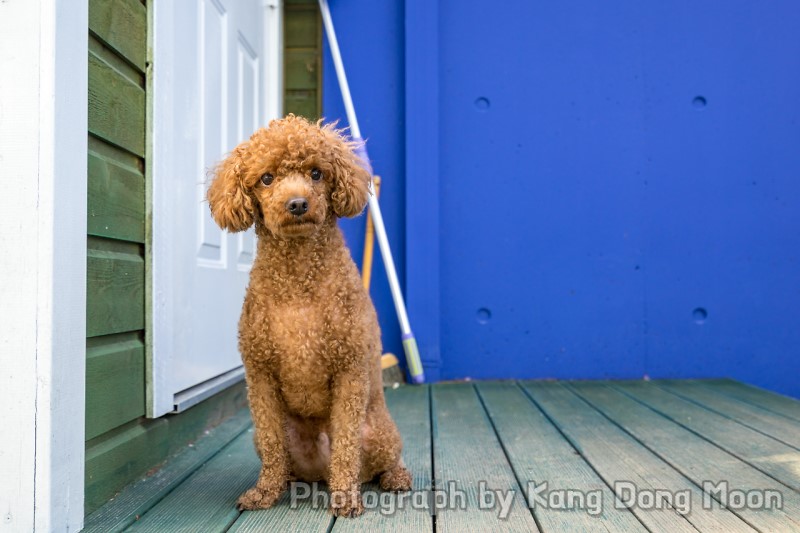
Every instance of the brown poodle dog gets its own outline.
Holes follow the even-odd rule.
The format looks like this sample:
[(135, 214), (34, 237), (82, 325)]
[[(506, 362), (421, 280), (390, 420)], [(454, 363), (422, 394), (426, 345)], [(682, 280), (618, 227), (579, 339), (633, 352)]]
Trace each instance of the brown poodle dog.
[(326, 480), (331, 491), (331, 510), (338, 516), (357, 516), (363, 512), (359, 485), (379, 475), (382, 490), (409, 491), (412, 479), (401, 458), (402, 440), (385, 404), (380, 363), (381, 347), (380, 332), (374, 308), (336, 223), (337, 217), (352, 217), (362, 212), (368, 200), (370, 175), (339, 130), (290, 115), (259, 130), (239, 146), (220, 164), (207, 194), (213, 218), (223, 228), (233, 232), (243, 231), (255, 223), (258, 245), (239, 325), (239, 347), (245, 367), (249, 401), (255, 426), (255, 447), (263, 463), (256, 485), (242, 494), (236, 503), (241, 510), (270, 508), (284, 492), (290, 479), (309, 481)]

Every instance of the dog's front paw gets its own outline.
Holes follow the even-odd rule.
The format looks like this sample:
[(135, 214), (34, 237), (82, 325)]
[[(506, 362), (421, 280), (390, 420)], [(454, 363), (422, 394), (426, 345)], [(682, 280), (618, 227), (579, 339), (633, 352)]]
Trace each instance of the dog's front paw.
[(396, 466), (395, 468), (383, 473), (380, 477), (379, 483), (382, 490), (396, 492), (402, 492), (410, 490), (412, 486), (412, 478), (408, 469), (402, 466)]
[(241, 511), (265, 509), (270, 508), (280, 497), (285, 489), (261, 489), (257, 485), (244, 492), (238, 499), (236, 505), (237, 509)]
[(360, 491), (333, 491), (331, 494), (331, 512), (338, 517), (356, 517), (362, 514), (364, 510)]

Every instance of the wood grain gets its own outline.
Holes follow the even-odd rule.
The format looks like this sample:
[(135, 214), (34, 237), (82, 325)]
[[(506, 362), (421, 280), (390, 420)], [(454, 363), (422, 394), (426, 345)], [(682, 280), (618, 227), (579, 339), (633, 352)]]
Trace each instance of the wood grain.
[(719, 393), (756, 405), (800, 422), (800, 401), (784, 396), (753, 386), (731, 380), (721, 380), (713, 382), (714, 390)]
[(144, 219), (145, 205), (145, 187), (144, 176), (137, 168), (126, 165), (112, 158), (107, 157), (90, 150), (88, 156), (88, 234), (104, 237), (143, 243), (145, 239)]
[(656, 384), (668, 391), (739, 423), (763, 433), (799, 450), (800, 450), (800, 423), (790, 418), (778, 414), (761, 407), (747, 403), (732, 397), (717, 393), (714, 386), (700, 382), (669, 381), (659, 380)]
[(317, 90), (299, 90), (286, 88), (285, 92), (284, 105), (287, 114), (290, 113), (313, 120), (319, 117), (318, 104), (319, 97)]
[(144, 345), (138, 333), (126, 333), (126, 334), (89, 338), (87, 342), (86, 385), (86, 441), (145, 414), (144, 373), (145, 372)]
[[(502, 447), (482, 406), (475, 390), (471, 384), (442, 384), (434, 387), (432, 392), (434, 475), (436, 488), (446, 494), (451, 508), (438, 510), (436, 516), (436, 531), (539, 531), (522, 495), (522, 491), (504, 454)], [(482, 482), (487, 490), (513, 492), (513, 499), (508, 516), (504, 519), (499, 518), (500, 508), (481, 508), (480, 491)], [(457, 491), (465, 492), (464, 505), (453, 496)]]
[(320, 18), (318, 6), (314, 4), (308, 5), (287, 5), (284, 17), (284, 46), (287, 48), (318, 48), (320, 36), (319, 31)]
[(532, 508), (538, 523), (543, 531), (580, 532), (599, 530), (616, 531), (647, 531), (631, 511), (617, 504), (616, 496), (579, 453), (559, 432), (541, 411), (529, 399), (515, 383), (499, 383), (477, 383), (477, 388), (511, 463), (520, 485), (533, 495), (536, 486), (546, 483), (547, 488), (542, 497), (547, 499), (547, 493), (572, 490), (588, 491), (601, 494), (599, 514), (589, 506), (561, 509), (538, 505), (535, 496), (528, 497), (528, 505)]
[(89, 110), (88, 114), (89, 132), (138, 156), (144, 156), (145, 144), (145, 90), (119, 72), (93, 52), (89, 51), (89, 83), (88, 100)]
[[(348, 531), (434, 531), (473, 531), (574, 531), (698, 531), (785, 531), (800, 528), (797, 493), (618, 389), (655, 390), (649, 401), (683, 400), (652, 383), (633, 384), (525, 382), (519, 387), (512, 383), (444, 384), (387, 391), (387, 401), (406, 441), (405, 460), (414, 474), (416, 491), (432, 486), (434, 473), (439, 489), (464, 489), (466, 510), (439, 511), (433, 519), (425, 513), (402, 511), (385, 516), (373, 510), (354, 520), (333, 519), (324, 507), (314, 509), (307, 500), (292, 510), (289, 493), (274, 509), (240, 514), (232, 507), (237, 495), (254, 481), (258, 466), (249, 433), (243, 433), (220, 454), (213, 451), (228, 444), (222, 433), (212, 433), (213, 440), (197, 441), (199, 460), (187, 448), (148, 479), (125, 490), (110, 504), (91, 516), (92, 531), (114, 531), (126, 526), (147, 531)], [(89, 442), (89, 472), (97, 472), (98, 458), (114, 457), (106, 466), (134, 468), (141, 465), (124, 465), (124, 460), (139, 461), (155, 448), (160, 454), (176, 450), (174, 436), (198, 431), (199, 422), (179, 422), (196, 408), (178, 416), (132, 423)], [(594, 518), (574, 512), (527, 508), (521, 482), (547, 480), (551, 489), (600, 490), (604, 496), (602, 514)], [(703, 499), (702, 483), (727, 480), (732, 488), (757, 488), (783, 491), (783, 509), (763, 510), (724, 509), (714, 498)], [(612, 489), (618, 481), (634, 482), (638, 490), (686, 491), (691, 498), (691, 512), (683, 516), (675, 506), (653, 511), (634, 504), (620, 505)], [(497, 510), (478, 509), (479, 482), (486, 481), (488, 487), (516, 490), (517, 497), (508, 520), (497, 519)], [(241, 414), (235, 430), (241, 432), (248, 421)]]
[(286, 51), (285, 76), (286, 87), (290, 89), (318, 89), (319, 63), (319, 53), (315, 50), (294, 49)]
[(113, 49), (143, 73), (145, 69), (146, 53), (147, 9), (140, 0), (89, 0), (89, 29), (108, 46)]
[[(711, 443), (752, 466), (745, 467), (743, 463), (735, 463), (741, 469), (743, 478), (742, 487), (759, 488), (760, 476), (752, 476), (752, 484), (746, 480), (751, 479), (753, 467), (796, 490), (800, 490), (800, 451), (739, 423), (665, 391), (655, 385), (638, 382), (616, 384), (615, 387), (648, 406), (665, 417), (704, 438)], [(698, 451), (703, 448), (711, 450), (711, 445), (706, 442), (701, 448), (702, 439), (692, 439), (698, 442)], [(796, 495), (798, 499), (798, 512), (800, 512), (800, 495)], [(707, 479), (715, 479), (720, 476), (712, 476)], [(733, 469), (730, 475), (738, 471)]]
[[(87, 337), (139, 330), (144, 327), (144, 260), (140, 255), (105, 249), (98, 249), (90, 247), (88, 251), (87, 266)], [(96, 245), (99, 241), (91, 241)]]
[(149, 532), (174, 532), (225, 531), (237, 519), (240, 514), (235, 505), (237, 497), (256, 482), (260, 468), (260, 461), (254, 450), (252, 428), (240, 435), (159, 502), (140, 519), (132, 524), (126, 531)]
[[(733, 489), (775, 489), (783, 492), (786, 507), (782, 509), (763, 510), (731, 509), (732, 513), (760, 529), (779, 531), (799, 527), (798, 517), (798, 496), (773, 479), (700, 437), (622, 393), (640, 389), (658, 389), (651, 383), (626, 383), (622, 385), (614, 384), (614, 388), (596, 384), (575, 384), (575, 389), (593, 405), (662, 459), (670, 464), (699, 487), (708, 482), (715, 484), (724, 481)], [(724, 514), (714, 508), (715, 517), (720, 517)], [(699, 505), (693, 505), (693, 513), (703, 507)]]
[(692, 505), (689, 513), (681, 514), (671, 507), (645, 509), (635, 505), (629, 505), (632, 511), (649, 530), (656, 531), (751, 531), (748, 526), (731, 513), (723, 510), (717, 504), (710, 511), (702, 507), (702, 491), (672, 466), (618, 427), (560, 383), (526, 382), (524, 388), (532, 398), (608, 485), (614, 487), (626, 482), (634, 483), (638, 490), (654, 491), (665, 490), (675, 493), (688, 491)]
[[(238, 533), (265, 533), (270, 532), (279, 533), (291, 531), (315, 532), (324, 533), (330, 531), (335, 519), (327, 509), (323, 499), (319, 500), (317, 506), (312, 505), (312, 500), (301, 497), (293, 503), (291, 495), (291, 487), (272, 508), (265, 510), (243, 512), (228, 531)], [(327, 488), (323, 485), (317, 489), (327, 494)], [(298, 488), (296, 494), (304, 495)]]
[(286, 2), (284, 13), (284, 112), (306, 117), (311, 120), (315, 120), (321, 116), (322, 64), (322, 25), (317, 2), (304, 1)]

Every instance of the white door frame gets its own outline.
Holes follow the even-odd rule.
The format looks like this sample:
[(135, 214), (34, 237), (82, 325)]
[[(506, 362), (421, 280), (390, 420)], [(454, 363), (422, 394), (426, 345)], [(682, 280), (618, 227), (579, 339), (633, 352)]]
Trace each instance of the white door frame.
[[(243, 368), (239, 367), (178, 394), (173, 389), (170, 377), (177, 333), (174, 327), (174, 287), (181, 282), (181, 277), (171, 266), (170, 258), (178, 239), (186, 239), (185, 228), (177, 228), (161, 215), (171, 209), (171, 194), (174, 184), (171, 179), (178, 170), (170, 157), (176, 136), (172, 130), (174, 126), (168, 118), (159, 120), (161, 112), (168, 116), (174, 105), (170, 98), (173, 82), (171, 75), (174, 65), (184, 60), (170, 44), (172, 19), (176, 16), (177, 4), (170, 3), (164, 4), (157, 3), (153, 6), (150, 31), (154, 70), (148, 92), (152, 118), (151, 122), (152, 148), (148, 158), (152, 171), (152, 234), (151, 273), (148, 282), (150, 291), (152, 346), (148, 353), (147, 406), (147, 417), (155, 417), (184, 410), (244, 378)], [(260, 0), (264, 38), (260, 55), (265, 61), (265, 78), (272, 80), (283, 80), (282, 0)], [(274, 94), (268, 94), (260, 117), (276, 117), (282, 112), (282, 82)], [(263, 91), (270, 86), (263, 78), (259, 84)], [(163, 25), (156, 21), (156, 17), (163, 17)]]
[(0, 440), (0, 529), (14, 531), (77, 531), (82, 527), (84, 494), (85, 330), (86, 307), (88, 0), (17, 0), (0, 2), (0, 241), (3, 251), (0, 255), (0, 403), (4, 412)]

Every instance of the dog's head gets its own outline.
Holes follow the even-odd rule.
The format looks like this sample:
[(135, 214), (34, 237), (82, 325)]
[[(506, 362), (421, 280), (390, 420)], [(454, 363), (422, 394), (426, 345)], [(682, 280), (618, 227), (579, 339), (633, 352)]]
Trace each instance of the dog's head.
[(233, 232), (246, 230), (258, 220), (271, 233), (284, 237), (310, 236), (322, 225), (339, 217), (352, 217), (362, 212), (368, 200), (370, 174), (365, 168), (365, 164), (353, 151), (356, 146), (331, 124), (312, 123), (303, 118), (290, 115), (285, 118), (271, 121), (268, 128), (259, 129), (246, 141), (237, 146), (225, 160), (218, 165), (207, 196), (213, 218), (219, 226)]

